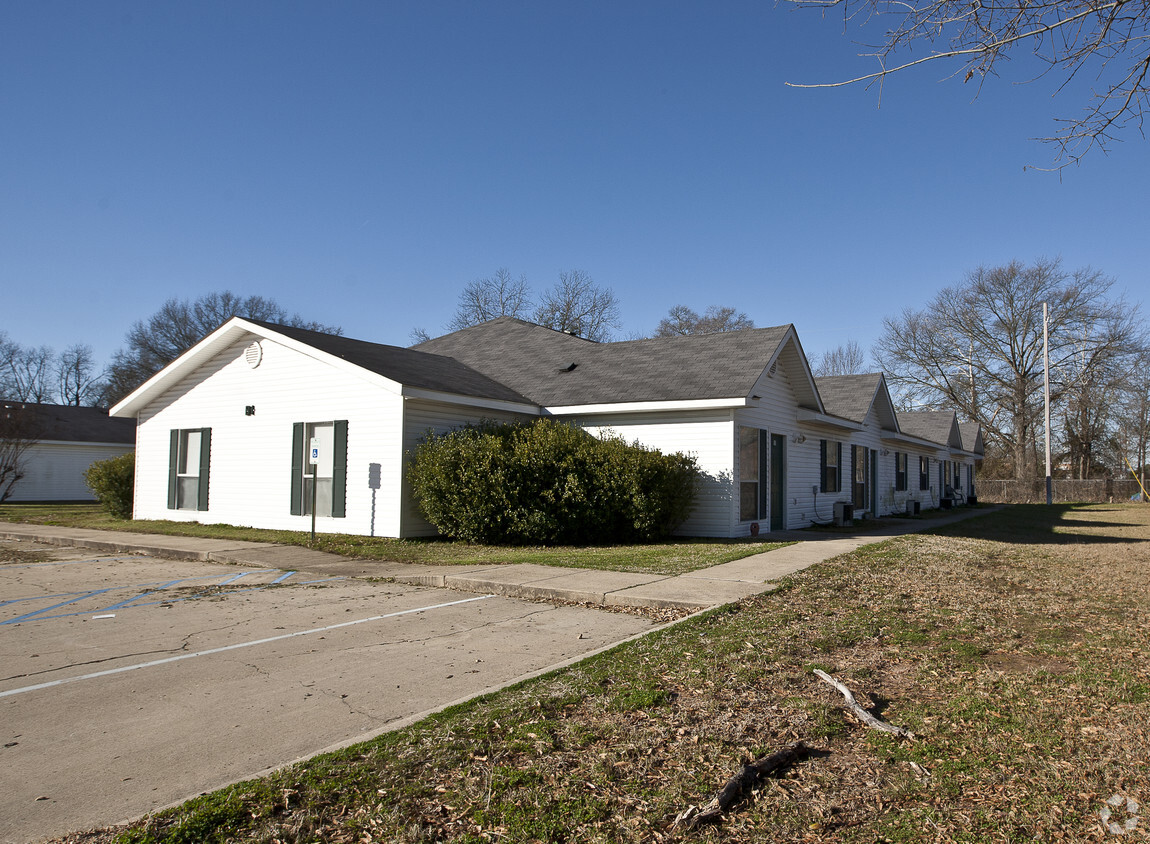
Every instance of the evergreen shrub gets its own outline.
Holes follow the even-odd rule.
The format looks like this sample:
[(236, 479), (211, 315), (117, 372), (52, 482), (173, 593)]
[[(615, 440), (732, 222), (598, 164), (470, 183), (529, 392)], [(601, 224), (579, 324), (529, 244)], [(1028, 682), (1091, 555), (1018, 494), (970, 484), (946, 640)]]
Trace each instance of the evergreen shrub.
[(135, 452), (92, 463), (84, 474), (86, 484), (100, 502), (113, 516), (123, 519), (131, 519), (133, 510), (134, 471)]
[(650, 541), (667, 535), (688, 517), (697, 489), (698, 471), (695, 457), (678, 453), (669, 455), (628, 442), (615, 434), (597, 438), (572, 425), (545, 419), (516, 424), (483, 423), (440, 435), (429, 432), (415, 450), (408, 474), (420, 512), (446, 536), (476, 543), (518, 545), (578, 545), (617, 544)]

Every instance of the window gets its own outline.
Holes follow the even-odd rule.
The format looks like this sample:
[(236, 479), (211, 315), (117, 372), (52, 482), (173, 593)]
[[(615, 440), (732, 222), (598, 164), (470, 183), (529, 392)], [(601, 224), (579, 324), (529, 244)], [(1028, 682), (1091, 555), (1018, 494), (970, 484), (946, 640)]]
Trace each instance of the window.
[[(311, 515), (314, 494), (316, 516), (343, 518), (346, 514), (347, 420), (295, 424), (293, 428), (291, 495), (291, 515)], [(318, 463), (311, 464), (310, 453), (313, 440), (318, 448)]]
[(906, 491), (908, 488), (907, 474), (908, 470), (907, 462), (908, 454), (903, 452), (894, 452), (895, 464), (895, 491)]
[(171, 430), (170, 435), (169, 481), (168, 488), (168, 509), (203, 511), (208, 510), (208, 500), (211, 428), (193, 429)]
[(930, 490), (929, 463), (929, 457), (923, 456), (919, 456), (919, 490)]
[(763, 473), (763, 454), (762, 441), (764, 432), (759, 429), (739, 426), (739, 507), (740, 521), (754, 521), (762, 516), (761, 478)]
[(953, 464), (953, 479), (952, 486), (957, 490), (961, 490), (963, 485), (962, 482), (962, 465), (956, 461)]
[(842, 443), (829, 440), (820, 440), (820, 461), (821, 465), (820, 478), (820, 491), (826, 493), (840, 492), (841, 486)]

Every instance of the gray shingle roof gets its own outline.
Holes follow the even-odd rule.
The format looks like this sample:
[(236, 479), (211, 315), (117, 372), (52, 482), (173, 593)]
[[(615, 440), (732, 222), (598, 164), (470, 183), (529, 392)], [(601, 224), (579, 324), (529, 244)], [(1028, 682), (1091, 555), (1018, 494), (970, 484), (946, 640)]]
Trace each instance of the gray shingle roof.
[(474, 397), (524, 403), (530, 403), (528, 399), (514, 390), (450, 357), (427, 352), (374, 343), (293, 327), (248, 320), (375, 373), (411, 387)]
[(569, 406), (626, 402), (719, 399), (748, 396), (791, 328), (786, 326), (721, 333), (605, 343), (592, 342), (509, 317), (500, 318), (419, 344), (414, 350), (450, 356), (544, 406)]
[(978, 422), (968, 421), (966, 422), (959, 422), (959, 429), (964, 450), (971, 452), (980, 454), (984, 453), (984, 446), (981, 437), (981, 427)]
[(882, 377), (878, 372), (869, 374), (816, 377), (815, 382), (828, 414), (858, 422), (864, 421), (872, 406)]
[(897, 417), (900, 429), (903, 433), (945, 446), (950, 446), (952, 433), (956, 422), (954, 411), (914, 411), (912, 412), (898, 412)]
[(36, 438), (40, 440), (70, 442), (111, 443), (134, 444), (136, 435), (136, 423), (134, 419), (115, 418), (109, 417), (107, 410), (90, 407), (82, 407), (10, 401), (0, 401), (0, 412), (27, 412), (30, 416)]

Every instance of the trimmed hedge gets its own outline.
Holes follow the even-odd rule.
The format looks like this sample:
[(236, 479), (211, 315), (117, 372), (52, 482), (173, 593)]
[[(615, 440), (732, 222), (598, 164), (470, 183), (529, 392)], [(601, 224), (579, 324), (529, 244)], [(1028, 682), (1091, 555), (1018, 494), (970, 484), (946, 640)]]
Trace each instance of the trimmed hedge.
[(521, 424), (484, 423), (440, 435), (429, 433), (416, 449), (408, 471), (416, 502), (424, 516), (448, 537), (484, 544), (588, 545), (644, 542), (666, 536), (689, 515), (697, 487), (698, 471), (695, 458), (680, 453), (668, 455), (633, 444), (613, 435), (597, 438), (572, 425), (543, 419)]
[(131, 519), (133, 511), (134, 469), (135, 453), (131, 452), (114, 458), (92, 463), (84, 474), (85, 483), (103, 506), (116, 518)]

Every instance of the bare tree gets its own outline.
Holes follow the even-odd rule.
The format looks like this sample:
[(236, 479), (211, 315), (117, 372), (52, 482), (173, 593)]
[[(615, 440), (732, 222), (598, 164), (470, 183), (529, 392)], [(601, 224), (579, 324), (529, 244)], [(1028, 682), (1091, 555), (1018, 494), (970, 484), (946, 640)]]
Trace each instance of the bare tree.
[(38, 441), (40, 426), (34, 412), (22, 403), (16, 402), (0, 402), (0, 503), (8, 499), (15, 484), (25, 476), (24, 459), (27, 451)]
[[(873, 18), (890, 19), (881, 43), (860, 54), (877, 59), (878, 70), (848, 80), (795, 87), (834, 87), (856, 83), (882, 83), (888, 75), (927, 63), (950, 62), (955, 65), (952, 77), (959, 76), (966, 82), (977, 76), (980, 85), (1018, 51), (1031, 52), (1045, 69), (1038, 76), (1052, 76), (1061, 90), (1080, 75), (1096, 79), (1091, 100), (1080, 117), (1057, 120), (1061, 127), (1044, 140), (1057, 145), (1056, 165), (1076, 162), (1094, 146), (1105, 150), (1125, 128), (1142, 133), (1143, 119), (1150, 104), (1150, 8), (1145, 0), (1103, 0), (1085, 4), (1072, 0), (975, 0), (790, 0), (798, 6), (841, 9), (846, 24), (868, 22)], [(928, 45), (928, 52), (915, 58), (900, 59), (922, 43)]]
[(858, 343), (851, 339), (820, 356), (813, 368), (813, 374), (820, 377), (827, 376), (850, 375), (860, 374), (864, 372), (866, 367), (865, 355)]
[(500, 268), (493, 276), (476, 280), (468, 284), (460, 294), (456, 314), (448, 325), (449, 330), (458, 330), (503, 316), (509, 316), (519, 318), (525, 316), (532, 306), (531, 290), (524, 275), (515, 279), (506, 268)]
[(1115, 442), (1122, 474), (1132, 470), (1144, 488), (1146, 484), (1146, 471), (1150, 455), (1150, 349), (1140, 355), (1128, 375), (1118, 404)]
[(1074, 382), (1084, 377), (1077, 360), (1085, 360), (1088, 371), (1096, 373), (1134, 348), (1141, 329), (1137, 308), (1109, 295), (1114, 281), (1089, 268), (1066, 272), (1057, 260), (1040, 260), (1027, 267), (1016, 261), (1000, 267), (976, 269), (963, 284), (942, 290), (923, 310), (906, 309), (900, 316), (885, 319), (883, 333), (875, 347), (875, 358), (903, 406), (933, 407), (944, 403), (982, 425), (989, 449), (999, 448), (1014, 478), (1035, 477), (1042, 418), (1043, 335), (1042, 302), (1050, 303), (1051, 397), (1055, 405), (1064, 401)]
[(1118, 436), (1121, 412), (1130, 391), (1138, 388), (1140, 361), (1145, 362), (1146, 339), (1135, 330), (1117, 350), (1092, 342), (1096, 338), (1085, 337), (1079, 341), (1077, 349), (1065, 357), (1055, 374), (1064, 385), (1064, 399), (1062, 405), (1061, 462), (1069, 464), (1070, 476), (1081, 479), (1124, 471)]
[(597, 287), (589, 275), (579, 269), (561, 273), (557, 284), (543, 295), (535, 314), (535, 321), (542, 325), (598, 342), (608, 341), (611, 337), (611, 329), (620, 327), (620, 320), (617, 300), (611, 290)]
[(137, 321), (126, 335), (127, 347), (116, 352), (109, 370), (104, 399), (108, 404), (114, 404), (208, 334), (234, 316), (303, 328), (338, 335), (343, 329), (306, 320), (297, 314), (290, 314), (275, 301), (259, 296), (242, 297), (230, 292), (208, 294), (192, 302), (173, 298), (168, 300), (146, 321)]
[(103, 386), (95, 369), (95, 362), (92, 348), (84, 344), (74, 344), (66, 349), (58, 358), (56, 364), (56, 372), (58, 399), (61, 404), (76, 406), (89, 406), (97, 401), (103, 390)]
[(20, 346), (9, 338), (6, 332), (0, 330), (0, 399), (7, 398), (14, 398), (16, 389), (14, 384), (13, 367), (16, 357), (20, 350)]
[(753, 320), (744, 313), (728, 306), (709, 306), (702, 316), (686, 305), (676, 305), (669, 310), (668, 315), (659, 322), (654, 337), (666, 337), (684, 335), (719, 333), (755, 328)]
[(50, 401), (53, 393), (52, 377), (54, 372), (55, 353), (49, 346), (23, 347), (4, 338), (0, 342), (0, 383), (5, 397), (23, 402), (42, 403)]

